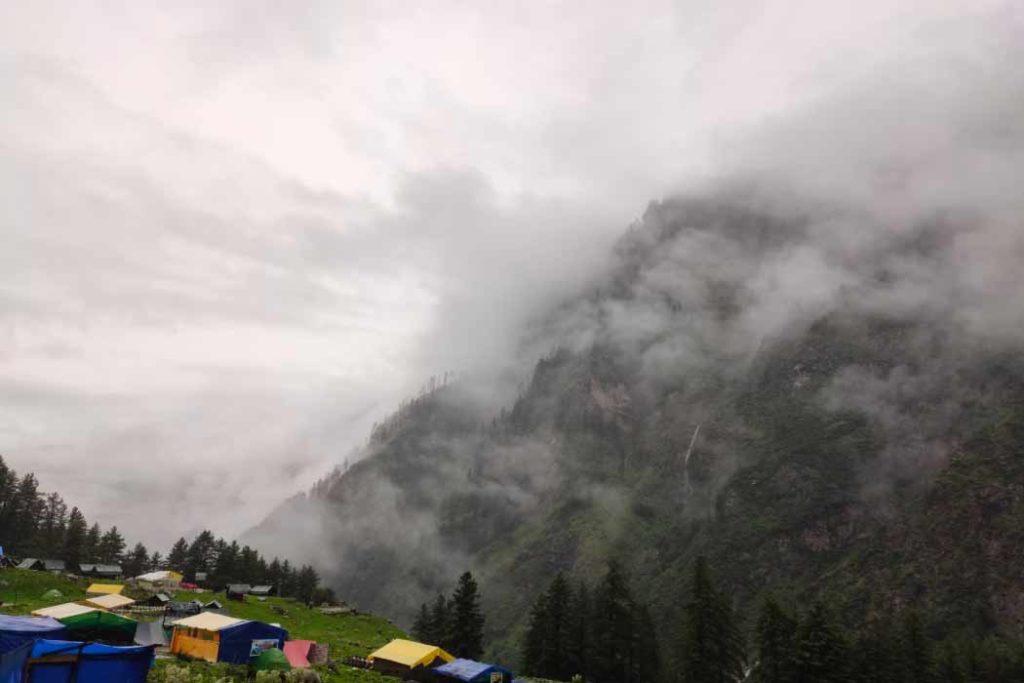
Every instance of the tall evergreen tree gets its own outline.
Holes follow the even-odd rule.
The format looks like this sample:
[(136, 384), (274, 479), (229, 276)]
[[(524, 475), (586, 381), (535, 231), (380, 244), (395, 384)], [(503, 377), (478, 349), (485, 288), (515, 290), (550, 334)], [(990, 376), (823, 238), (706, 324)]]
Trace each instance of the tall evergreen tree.
[(163, 557), (159, 551), (154, 551), (152, 555), (147, 562), (145, 569), (147, 572), (162, 569), (163, 565)]
[(144, 545), (140, 542), (135, 545), (123, 558), (122, 569), (126, 576), (136, 576), (143, 573), (147, 568), (149, 557), (148, 551)]
[(439, 594), (432, 605), (430, 618), (431, 624), (430, 628), (434, 639), (432, 643), (450, 651), (453, 643), (451, 606), (449, 601), (443, 594)]
[(38, 492), (38, 482), (33, 473), (28, 473), (18, 481), (14, 496), (14, 509), (12, 534), (8, 544), (13, 552), (24, 555), (37, 554), (36, 539), (38, 522), (43, 505)]
[(99, 561), (105, 563), (117, 563), (121, 561), (126, 544), (124, 538), (119, 532), (116, 526), (112, 526), (101, 538), (99, 546)]
[(478, 586), (471, 573), (467, 571), (461, 577), (452, 598), (452, 626), (453, 654), (459, 657), (470, 659), (478, 659), (483, 653), (483, 639), (484, 617), (481, 610)]
[(568, 661), (568, 669), (572, 675), (580, 675), (586, 678), (590, 672), (591, 668), (592, 628), (593, 609), (590, 592), (586, 584), (581, 582), (573, 593), (569, 604), (567, 624), (566, 647), (566, 654)]
[(762, 603), (756, 628), (756, 660), (753, 670), (753, 680), (759, 683), (787, 683), (792, 680), (795, 668), (794, 653), (797, 623), (795, 619), (785, 612), (770, 595)]
[(66, 563), (72, 567), (76, 566), (83, 561), (84, 550), (87, 542), (87, 524), (83, 514), (77, 507), (73, 507), (69, 515), (64, 541), (64, 547), (62, 556)]
[(545, 677), (549, 674), (544, 668), (546, 630), (548, 625), (548, 609), (547, 604), (548, 592), (546, 591), (537, 596), (531, 609), (527, 630), (522, 644), (521, 659), (521, 665), (523, 672), (530, 676)]
[(816, 602), (810, 609), (799, 626), (796, 653), (797, 683), (846, 683), (848, 679), (846, 666), (848, 653), (846, 644), (834, 623), (828, 611), (822, 603)]
[(14, 521), (16, 514), (16, 493), (19, 479), (17, 473), (6, 464), (2, 457), (0, 457), (0, 538), (5, 539), (8, 553), (14, 551), (15, 547), (12, 543), (14, 535)]
[(637, 609), (636, 621), (637, 627), (635, 654), (636, 681), (644, 682), (657, 680), (660, 674), (660, 655), (656, 633), (649, 609), (646, 605), (639, 605)]
[(743, 679), (745, 663), (745, 648), (742, 636), (735, 622), (729, 602), (713, 585), (706, 559), (701, 557), (696, 560), (690, 588), (690, 601), (684, 606), (679, 653), (679, 669), (683, 683), (721, 683)]
[(41, 509), (41, 515), (38, 526), (36, 547), (40, 554), (50, 557), (60, 557), (64, 549), (64, 538), (67, 521), (67, 507), (58, 493), (51, 493), (45, 496)]
[(315, 592), (319, 581), (319, 577), (313, 567), (308, 565), (303, 565), (299, 571), (296, 578), (296, 592), (295, 597), (307, 605), (311, 604)]
[(166, 563), (169, 569), (181, 572), (184, 570), (188, 557), (188, 551), (189, 547), (188, 543), (184, 537), (177, 540), (172, 547), (167, 557)]
[(912, 608), (905, 613), (902, 625), (903, 666), (904, 680), (908, 683), (933, 683), (935, 675), (933, 656), (929, 642), (924, 633), (919, 613)]
[(634, 603), (628, 589), (626, 578), (617, 563), (613, 561), (609, 565), (607, 573), (595, 591), (593, 632), (594, 638), (592, 677), (599, 683), (632, 683), (637, 680), (635, 653), (636, 616)]
[(428, 644), (435, 644), (434, 637), (431, 628), (430, 611), (426, 603), (422, 603), (412, 626), (412, 634), (417, 641)]
[(88, 528), (81, 551), (81, 561), (88, 562), (99, 562), (100, 545), (102, 538), (102, 534), (101, 529), (98, 523), (95, 523)]

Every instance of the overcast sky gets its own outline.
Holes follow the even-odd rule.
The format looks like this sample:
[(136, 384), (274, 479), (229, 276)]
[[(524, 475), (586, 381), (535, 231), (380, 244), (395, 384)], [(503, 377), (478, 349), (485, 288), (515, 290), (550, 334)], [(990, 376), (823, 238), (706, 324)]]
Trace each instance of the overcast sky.
[(115, 523), (133, 539), (165, 547), (177, 535), (207, 526), (232, 535), (252, 524), (284, 497), (303, 489), (365, 440), (368, 427), (432, 375), (448, 370), (493, 373), (514, 364), (518, 325), (533, 312), (580, 286), (600, 266), (610, 244), (650, 201), (716, 172), (742, 137), (909, 55), (926, 56), (955, 37), (1010, 16), (1012, 2), (897, 0), (889, 2), (697, 2), (303, 2), (49, 2), (39, 0), (0, 6), (0, 348), (0, 452), (18, 471), (30, 470), (105, 527)]

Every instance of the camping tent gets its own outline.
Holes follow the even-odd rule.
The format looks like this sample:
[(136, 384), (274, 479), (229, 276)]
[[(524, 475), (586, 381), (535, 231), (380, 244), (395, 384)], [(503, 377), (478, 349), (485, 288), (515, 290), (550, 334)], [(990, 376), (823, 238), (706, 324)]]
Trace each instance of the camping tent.
[(86, 593), (92, 595), (106, 595), (111, 594), (118, 595), (122, 594), (125, 585), (119, 584), (110, 584), (94, 583), (87, 588)]
[(159, 571), (150, 572), (137, 576), (134, 580), (139, 584), (153, 588), (170, 588), (180, 586), (184, 576), (180, 573), (172, 570), (161, 570)]
[(109, 612), (98, 610), (91, 610), (90, 612), (64, 617), (58, 619), (67, 629), (71, 637), (78, 639), (120, 644), (133, 642), (138, 623), (134, 620)]
[(62, 592), (55, 588), (51, 588), (42, 594), (41, 598), (47, 600), (56, 600), (64, 597)]
[(67, 617), (75, 616), (92, 612), (97, 611), (96, 608), (86, 606), (76, 603), (64, 603), (58, 605), (37, 609), (31, 613), (35, 616), (50, 617), (59, 621)]
[(154, 648), (149, 646), (115, 647), (102, 644), (41, 639), (36, 642), (27, 663), (28, 679), (31, 683), (65, 683), (72, 681), (79, 683), (144, 683), (154, 659)]
[(67, 636), (65, 626), (58, 621), (49, 617), (32, 617), (0, 615), (0, 654), (12, 651), (19, 647), (22, 643), (33, 641), (40, 638), (63, 638)]
[(269, 596), (272, 591), (272, 586), (268, 585), (258, 585), (256, 586), (252, 586), (248, 591), (250, 595), (261, 596)]
[(160, 620), (150, 622), (139, 622), (136, 631), (134, 642), (139, 645), (147, 645), (164, 646), (168, 645), (168, 641), (166, 633)]
[(395, 639), (371, 654), (368, 658), (372, 669), (387, 675), (400, 677), (419, 667), (432, 667), (438, 664), (453, 661), (454, 657), (439, 647), (401, 639)]
[(466, 659), (455, 659), (455, 660), (434, 668), (434, 673), (440, 681), (461, 681), (465, 683), (513, 683), (513, 674), (505, 668), (494, 665)]
[(311, 665), (308, 658), (311, 648), (315, 643), (309, 640), (291, 640), (284, 644), (283, 651), (289, 662), (293, 668), (307, 668)]
[(134, 604), (134, 600), (125, 596), (116, 594), (107, 594), (103, 595), (89, 597), (83, 600), (82, 604), (89, 606), (107, 610), (112, 610), (124, 608)]
[(259, 671), (273, 670), (284, 671), (290, 670), (292, 667), (289, 660), (282, 651), (276, 648), (270, 648), (262, 651), (254, 659), (252, 663), (254, 670)]
[(173, 622), (174, 631), (171, 644), (171, 652), (212, 662), (217, 661), (241, 664), (247, 663), (256, 647), (280, 647), (287, 640), (288, 632), (281, 628), (257, 621), (246, 621), (211, 612), (205, 612)]

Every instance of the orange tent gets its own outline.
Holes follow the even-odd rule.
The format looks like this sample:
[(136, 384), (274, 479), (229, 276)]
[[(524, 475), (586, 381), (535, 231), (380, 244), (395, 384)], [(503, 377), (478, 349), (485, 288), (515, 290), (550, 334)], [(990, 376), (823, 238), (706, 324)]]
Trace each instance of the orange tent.
[(292, 640), (284, 643), (283, 651), (289, 662), (293, 668), (308, 668), (310, 664), (308, 657), (310, 649), (316, 642), (308, 640)]

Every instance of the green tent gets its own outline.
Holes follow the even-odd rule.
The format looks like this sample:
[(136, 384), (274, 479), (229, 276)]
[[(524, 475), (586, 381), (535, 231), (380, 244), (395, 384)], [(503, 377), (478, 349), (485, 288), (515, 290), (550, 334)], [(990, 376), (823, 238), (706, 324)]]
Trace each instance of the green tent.
[(286, 656), (280, 649), (275, 648), (271, 648), (262, 651), (252, 662), (252, 666), (256, 671), (275, 670), (281, 670), (286, 671), (292, 668)]
[(108, 643), (133, 643), (138, 622), (110, 612), (96, 610), (81, 614), (73, 615), (58, 619), (68, 630), (74, 639), (89, 641), (93, 640)]
[(43, 599), (50, 600), (54, 600), (63, 598), (63, 594), (59, 590), (52, 588), (44, 593), (41, 597)]

